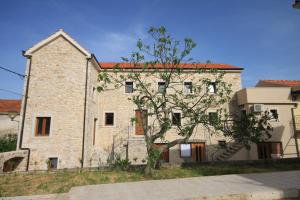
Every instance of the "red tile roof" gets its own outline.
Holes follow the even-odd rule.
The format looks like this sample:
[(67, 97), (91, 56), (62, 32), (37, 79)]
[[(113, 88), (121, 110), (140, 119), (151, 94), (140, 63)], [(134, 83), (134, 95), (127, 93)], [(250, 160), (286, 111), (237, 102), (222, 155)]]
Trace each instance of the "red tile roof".
[(261, 85), (268, 85), (272, 86), (270, 85), (276, 86), (291, 87), (300, 86), (300, 80), (260, 80), (258, 84)]
[(21, 100), (14, 100), (0, 99), (0, 113), (2, 113), (15, 112), (20, 113), (21, 104)]
[[(191, 64), (183, 63), (179, 65), (179, 68), (184, 69), (212, 69), (231, 70), (243, 70), (243, 68), (231, 65), (225, 64), (219, 64), (211, 63), (207, 64), (203, 63), (199, 63)], [(121, 69), (131, 69), (135, 68), (140, 69), (138, 68), (143, 68), (143, 67), (142, 63), (140, 66), (135, 66), (131, 63), (128, 63), (122, 62), (118, 64)], [(102, 69), (113, 69), (117, 63), (118, 62), (99, 62), (100, 65)], [(156, 64), (158, 65), (154, 66), (158, 69), (164, 67), (160, 64)]]

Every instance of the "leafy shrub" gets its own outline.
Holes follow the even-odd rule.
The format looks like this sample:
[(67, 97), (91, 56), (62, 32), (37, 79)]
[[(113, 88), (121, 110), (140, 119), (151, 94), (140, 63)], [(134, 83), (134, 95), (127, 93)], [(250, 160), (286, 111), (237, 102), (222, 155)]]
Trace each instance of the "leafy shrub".
[(15, 135), (8, 135), (0, 137), (0, 152), (5, 152), (12, 151), (16, 150), (17, 142), (17, 136)]
[(116, 159), (111, 162), (110, 165), (113, 169), (122, 170), (124, 171), (129, 169), (129, 167), (131, 164), (131, 162), (127, 159), (121, 159), (120, 156), (117, 156)]

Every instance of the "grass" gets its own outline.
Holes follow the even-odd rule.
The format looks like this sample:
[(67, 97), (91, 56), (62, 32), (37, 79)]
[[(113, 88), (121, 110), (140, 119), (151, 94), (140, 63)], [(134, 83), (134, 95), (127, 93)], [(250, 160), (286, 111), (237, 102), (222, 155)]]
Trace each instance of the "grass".
[(0, 176), (0, 197), (7, 196), (32, 195), (33, 194), (58, 193), (68, 192), (72, 187), (77, 186), (96, 184), (102, 184), (122, 182), (130, 182), (134, 181), (166, 179), (215, 175), (234, 174), (249, 173), (272, 172), (277, 171), (300, 170), (300, 163), (273, 163), (271, 164), (256, 164), (248, 165), (226, 164), (205, 165), (201, 165), (194, 167), (164, 167), (159, 170), (155, 170), (152, 177), (145, 177), (141, 170), (125, 171), (110, 170), (88, 171), (62, 171), (42, 173), (36, 173), (20, 174), (16, 173), (12, 174), (8, 174)]

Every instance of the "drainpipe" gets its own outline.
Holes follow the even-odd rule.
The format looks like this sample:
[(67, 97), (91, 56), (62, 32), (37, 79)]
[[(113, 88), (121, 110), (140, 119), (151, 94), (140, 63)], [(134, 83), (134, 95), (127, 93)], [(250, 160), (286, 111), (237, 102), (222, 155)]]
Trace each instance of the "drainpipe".
[(22, 145), (23, 140), (24, 126), (26, 116), (26, 112), (28, 96), (29, 84), (30, 80), (31, 68), (32, 59), (31, 56), (25, 56), (25, 51), (22, 51), (23, 56), (29, 59), (28, 71), (26, 81), (26, 87), (24, 97), (23, 95), (24, 100), (23, 105), (23, 109), (21, 125), (20, 135), (19, 142), (19, 149), (22, 150), (27, 150), (28, 152), (28, 156), (27, 160), (26, 171), (28, 171), (29, 170), (30, 154), (31, 153), (30, 148), (23, 148)]
[(297, 135), (296, 124), (294, 112), (294, 108), (291, 108), (292, 118), (293, 127), (294, 131), (294, 135), (296, 147), (297, 156), (299, 159), (299, 149)]
[(89, 60), (92, 58), (87, 58), (86, 67), (86, 73), (85, 86), (85, 90), (84, 107), (84, 111), (83, 126), (83, 130), (82, 147), (82, 153), (81, 168), (83, 168), (84, 164), (84, 155), (85, 137), (86, 121), (86, 112), (87, 108), (86, 110), (87, 104), (87, 90), (88, 78), (88, 74)]

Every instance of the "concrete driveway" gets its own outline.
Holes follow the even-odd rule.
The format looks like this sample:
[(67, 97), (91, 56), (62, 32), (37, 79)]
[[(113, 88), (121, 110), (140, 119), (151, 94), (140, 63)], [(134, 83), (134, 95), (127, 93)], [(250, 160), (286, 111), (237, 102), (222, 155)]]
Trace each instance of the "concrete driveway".
[(262, 173), (249, 174), (201, 177), (163, 180), (157, 180), (136, 182), (111, 184), (93, 185), (77, 187), (72, 188), (69, 193), (57, 195), (55, 194), (49, 195), (7, 198), (4, 199), (18, 199), (22, 200), (33, 199), (59, 199), (82, 200), (165, 200), (212, 199), (224, 200), (227, 199), (254, 199), (266, 200), (273, 199), (294, 198), (299, 197), (300, 185), (300, 171), (290, 171), (286, 172)]

